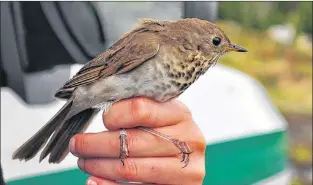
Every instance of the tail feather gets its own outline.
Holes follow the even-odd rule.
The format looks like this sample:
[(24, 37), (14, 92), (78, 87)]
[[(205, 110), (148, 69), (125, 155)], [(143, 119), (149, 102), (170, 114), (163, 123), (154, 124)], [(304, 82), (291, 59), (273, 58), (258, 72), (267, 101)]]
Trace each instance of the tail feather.
[(72, 104), (72, 100), (68, 100), (66, 104), (61, 108), (57, 114), (48, 121), (45, 126), (40, 129), (36, 134), (27, 141), (13, 153), (12, 158), (15, 159), (24, 160), (26, 161), (33, 158), (44, 145), (45, 145), (49, 138), (62, 121), (66, 116), (70, 109)]
[(70, 140), (75, 134), (83, 132), (87, 127), (88, 126), (91, 119), (97, 111), (94, 109), (87, 109), (79, 113), (64, 121), (56, 130), (41, 154), (40, 159), (40, 161), (44, 159), (46, 156), (50, 154), (49, 159), (49, 163), (58, 163), (62, 161), (67, 155), (69, 151), (68, 149), (68, 145)]

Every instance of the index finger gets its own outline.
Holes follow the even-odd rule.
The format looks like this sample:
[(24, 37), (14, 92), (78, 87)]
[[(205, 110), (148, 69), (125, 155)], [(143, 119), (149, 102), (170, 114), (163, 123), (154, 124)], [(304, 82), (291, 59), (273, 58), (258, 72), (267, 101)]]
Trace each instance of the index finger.
[(116, 130), (122, 128), (133, 128), (137, 126), (142, 126), (154, 128), (159, 127), (167, 126), (175, 124), (191, 118), (191, 114), (188, 108), (181, 102), (177, 100), (173, 100), (163, 103), (158, 103), (146, 98), (135, 98), (131, 99), (123, 100), (114, 104), (109, 111), (103, 114), (103, 119), (105, 126), (109, 130)]

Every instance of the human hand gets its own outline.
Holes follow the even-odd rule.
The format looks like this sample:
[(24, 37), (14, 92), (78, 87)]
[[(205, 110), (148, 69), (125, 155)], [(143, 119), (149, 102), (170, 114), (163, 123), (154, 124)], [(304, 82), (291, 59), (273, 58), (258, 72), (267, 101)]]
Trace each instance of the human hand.
[[(165, 103), (157, 103), (151, 100), (143, 98), (134, 98), (115, 103), (108, 112), (103, 115), (104, 124), (108, 131), (97, 133), (93, 133), (79, 134), (73, 137), (70, 143), (70, 150), (75, 156), (79, 157), (78, 165), (81, 170), (91, 175), (87, 182), (88, 185), (116, 185), (121, 183), (115, 181), (143, 182), (147, 183), (177, 185), (201, 185), (205, 174), (205, 160), (204, 156), (206, 143), (202, 134), (193, 120), (190, 112), (187, 107), (177, 100), (172, 100)], [(186, 168), (182, 168), (181, 157), (177, 148), (170, 142), (161, 138), (138, 129), (133, 128), (137, 126), (142, 126), (149, 127), (174, 138), (178, 138), (183, 141), (187, 142), (192, 151), (189, 164)], [(127, 128), (127, 136), (129, 152), (129, 157), (125, 159), (125, 165), (123, 166), (119, 158), (120, 150), (120, 143), (119, 138), (120, 132), (119, 128)]]

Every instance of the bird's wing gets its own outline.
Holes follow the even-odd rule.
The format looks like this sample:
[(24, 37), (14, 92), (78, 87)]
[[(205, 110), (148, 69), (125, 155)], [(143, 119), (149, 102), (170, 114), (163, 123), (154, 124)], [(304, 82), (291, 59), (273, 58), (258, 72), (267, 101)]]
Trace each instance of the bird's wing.
[(109, 49), (103, 53), (99, 55), (89, 62), (83, 66), (80, 70), (75, 76), (65, 83), (61, 89), (56, 92), (55, 97), (64, 98), (69, 98), (76, 87), (84, 85), (90, 84), (96, 81), (100, 78), (106, 77), (115, 74), (119, 74), (127, 72), (133, 69), (139, 65), (153, 57), (158, 53), (159, 49), (159, 45), (155, 39), (149, 37), (150, 33), (145, 30), (139, 29), (132, 32), (126, 35), (117, 42)]

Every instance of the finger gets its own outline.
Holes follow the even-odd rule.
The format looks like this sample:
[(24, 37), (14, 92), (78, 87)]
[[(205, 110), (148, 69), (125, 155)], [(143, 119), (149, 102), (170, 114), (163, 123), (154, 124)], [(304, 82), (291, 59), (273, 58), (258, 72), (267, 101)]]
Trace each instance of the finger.
[(203, 180), (205, 172), (204, 162), (204, 158), (201, 156), (194, 155), (192, 160), (186, 168), (182, 168), (182, 164), (178, 158), (171, 157), (153, 158), (129, 158), (125, 159), (125, 166), (122, 165), (119, 159), (110, 159), (106, 158), (94, 159), (84, 159), (80, 158), (78, 161), (78, 165), (80, 169), (89, 174), (99, 177), (107, 179), (123, 181), (138, 182), (144, 182), (160, 184), (201, 184)]
[[(118, 185), (129, 184), (127, 183), (114, 181), (112, 180), (104, 179), (96, 177), (91, 177), (86, 181), (86, 185)], [(140, 183), (131, 183), (133, 184), (148, 185), (152, 185), (154, 184)]]
[(121, 185), (121, 184), (115, 181), (110, 180), (106, 179), (99, 178), (95, 177), (91, 177), (86, 181), (86, 185)]
[[(120, 148), (119, 131), (106, 131), (101, 133), (93, 134), (79, 134), (74, 136), (70, 143), (70, 150), (75, 156), (88, 158), (97, 157), (118, 157), (120, 154)], [(136, 129), (127, 129), (127, 139), (128, 143), (129, 155), (133, 157), (151, 157), (172, 156), (177, 155), (180, 151), (169, 141), (146, 132)], [(201, 133), (197, 127), (189, 123), (183, 123), (179, 125), (175, 125), (175, 130), (172, 126), (154, 129), (160, 132), (182, 140), (187, 142), (192, 151), (204, 153), (205, 149), (206, 143)]]
[(132, 128), (138, 126), (144, 126), (153, 128), (166, 126), (175, 124), (183, 120), (188, 119), (192, 116), (188, 108), (182, 103), (177, 100), (173, 100), (165, 103), (157, 103), (149, 99), (143, 98), (132, 98), (134, 99), (123, 100), (114, 104), (113, 105), (108, 112), (104, 113), (103, 118), (104, 123), (107, 129), (111, 130), (115, 130), (121, 128)]

